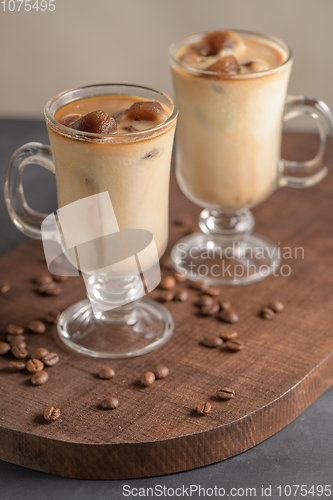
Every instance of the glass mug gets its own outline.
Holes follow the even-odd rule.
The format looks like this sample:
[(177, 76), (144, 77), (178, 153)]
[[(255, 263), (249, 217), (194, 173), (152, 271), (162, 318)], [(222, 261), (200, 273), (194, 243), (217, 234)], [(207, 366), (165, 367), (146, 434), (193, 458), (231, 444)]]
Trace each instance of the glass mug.
[[(213, 285), (242, 285), (257, 282), (276, 271), (280, 263), (279, 253), (275, 244), (264, 237), (252, 233), (254, 226), (254, 217), (249, 209), (265, 200), (273, 191), (282, 186), (301, 188), (312, 186), (324, 178), (332, 162), (332, 145), (333, 117), (327, 105), (313, 98), (286, 96), (287, 87), (292, 66), (292, 53), (285, 43), (276, 38), (246, 31), (235, 31), (243, 38), (268, 44), (281, 55), (282, 61), (274, 67), (259, 72), (232, 74), (220, 74), (191, 67), (182, 58), (188, 44), (199, 44), (207, 33), (199, 33), (187, 36), (172, 44), (169, 50), (169, 59), (173, 77), (175, 95), (180, 111), (177, 128), (176, 173), (178, 184), (185, 195), (194, 203), (204, 208), (199, 219), (200, 232), (184, 237), (172, 248), (171, 257), (175, 268), (194, 281), (203, 281)], [(281, 150), (282, 122), (301, 115), (307, 115), (314, 118), (318, 128), (320, 139), (320, 148), (312, 160), (304, 162), (288, 161), (280, 158)]]
[[(50, 100), (43, 109), (51, 146), (46, 146), (39, 143), (28, 143), (14, 153), (7, 170), (5, 182), (5, 197), (9, 213), (15, 225), (27, 236), (43, 240), (45, 254), (49, 269), (55, 274), (79, 275), (80, 269), (85, 281), (88, 298), (73, 305), (63, 312), (58, 323), (58, 333), (63, 342), (76, 351), (96, 357), (117, 358), (141, 355), (158, 347), (168, 340), (173, 332), (173, 320), (166, 308), (154, 301), (142, 297), (157, 285), (160, 279), (159, 259), (165, 251), (168, 237), (169, 176), (174, 135), (178, 111), (177, 106), (171, 98), (164, 94), (148, 88), (130, 85), (105, 84), (85, 87), (67, 91)], [(55, 121), (55, 114), (64, 106), (79, 100), (99, 96), (132, 97), (136, 100), (158, 101), (169, 115), (164, 122), (144, 130), (108, 135), (79, 131)], [(22, 183), (24, 167), (33, 163), (45, 167), (56, 175), (58, 205), (57, 216), (39, 213), (29, 207), (25, 200)]]

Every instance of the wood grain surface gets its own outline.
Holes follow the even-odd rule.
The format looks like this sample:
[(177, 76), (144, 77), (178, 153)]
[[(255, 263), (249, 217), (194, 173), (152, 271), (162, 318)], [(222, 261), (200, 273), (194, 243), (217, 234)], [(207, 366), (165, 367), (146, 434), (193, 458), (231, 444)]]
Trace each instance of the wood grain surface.
[[(201, 317), (195, 304), (200, 293), (190, 289), (187, 283), (177, 285), (177, 289), (186, 288), (189, 292), (188, 302), (172, 302), (165, 305), (174, 317), (175, 331), (171, 340), (158, 350), (140, 357), (109, 362), (83, 356), (70, 351), (58, 340), (55, 326), (49, 326), (43, 335), (25, 332), (29, 352), (38, 346), (59, 353), (60, 362), (48, 369), (49, 381), (39, 388), (31, 385), (29, 372), (10, 373), (7, 368), (12, 355), (0, 356), (0, 459), (53, 474), (75, 478), (104, 479), (148, 477), (190, 469), (222, 460), (246, 450), (272, 435), (288, 424), (333, 384), (332, 292), (333, 288), (333, 172), (320, 185), (306, 190), (280, 189), (254, 210), (256, 231), (279, 243), (281, 247), (304, 247), (304, 258), (283, 260), (292, 269), (289, 277), (271, 277), (254, 285), (238, 288), (221, 288), (221, 296), (229, 298), (240, 319), (236, 326), (239, 338), (246, 345), (242, 351), (235, 353), (203, 347), (200, 342), (205, 335), (218, 333), (231, 328), (215, 317), (207, 318)], [(0, 281), (11, 281), (12, 289), (0, 297), (0, 342), (6, 338), (6, 327), (11, 322), (27, 327), (30, 320), (44, 318), (48, 310), (58, 308), (62, 310), (86, 295), (81, 278), (72, 278), (61, 285), (63, 293), (56, 297), (42, 297), (35, 292), (34, 277), (46, 270), (41, 243), (30, 241), (0, 260)], [(171, 216), (169, 249), (184, 233), (184, 229), (171, 222), (180, 215), (191, 215), (195, 225), (200, 209), (189, 202), (180, 192), (172, 176), (170, 210)], [(294, 134), (285, 138), (284, 151), (290, 157), (307, 158), (316, 151), (316, 138)], [(138, 383), (143, 372), (152, 370), (159, 364), (165, 364), (171, 372), (166, 379), (157, 381), (150, 387), (144, 388)], [(258, 313), (273, 298), (285, 303), (285, 310), (270, 321), (262, 319)], [(50, 404), (61, 409), (61, 418), (50, 425), (43, 420), (43, 410)], [(227, 402), (216, 399), (215, 391), (223, 385), (232, 387), (237, 394)], [(100, 406), (102, 400), (110, 395), (119, 399), (119, 409), (105, 412)], [(101, 380), (96, 376), (102, 366), (112, 366), (117, 375), (111, 380)], [(212, 408), (210, 414), (201, 418), (195, 411), (198, 401), (210, 401)], [(156, 299), (161, 291), (156, 290), (149, 295)]]

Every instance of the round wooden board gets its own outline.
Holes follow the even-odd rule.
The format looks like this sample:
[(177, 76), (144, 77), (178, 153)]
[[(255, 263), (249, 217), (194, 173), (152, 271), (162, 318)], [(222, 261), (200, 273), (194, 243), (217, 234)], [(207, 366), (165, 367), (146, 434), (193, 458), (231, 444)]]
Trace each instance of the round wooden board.
[[(221, 296), (229, 297), (240, 318), (236, 329), (246, 348), (237, 353), (206, 348), (199, 343), (205, 335), (218, 333), (231, 328), (216, 318), (204, 318), (199, 315), (195, 304), (200, 293), (189, 288), (187, 283), (178, 286), (189, 290), (189, 300), (184, 303), (173, 302), (166, 305), (175, 320), (175, 334), (166, 345), (151, 353), (137, 358), (107, 362), (82, 356), (70, 351), (58, 340), (55, 326), (48, 326), (45, 335), (25, 333), (29, 350), (42, 346), (59, 353), (60, 363), (48, 369), (49, 381), (44, 386), (32, 387), (28, 372), (8, 373), (9, 354), (0, 358), (0, 459), (48, 473), (75, 478), (96, 479), (136, 478), (173, 473), (216, 462), (244, 451), (272, 435), (296, 418), (300, 413), (333, 384), (333, 346), (331, 298), (333, 283), (333, 254), (332, 250), (333, 210), (332, 188), (333, 178), (331, 173), (323, 184), (305, 191), (280, 190), (255, 210), (258, 232), (280, 243), (280, 247), (304, 247), (304, 258), (284, 260), (292, 268), (290, 277), (272, 277), (249, 287), (221, 289)], [(16, 323), (25, 327), (33, 319), (42, 319), (49, 309), (58, 308), (62, 310), (85, 295), (85, 288), (80, 278), (72, 278), (63, 284), (63, 293), (56, 298), (42, 297), (34, 292), (33, 278), (46, 269), (41, 244), (30, 241), (0, 260), (1, 281), (11, 281), (12, 289), (0, 298), (0, 341), (5, 339), (7, 323)], [(171, 203), (171, 221), (181, 214), (191, 214), (195, 222), (199, 211), (182, 196), (172, 178)], [(160, 363), (169, 367), (170, 375), (146, 389), (138, 382), (144, 371), (153, 370)], [(285, 310), (270, 322), (259, 317), (260, 308), (273, 298), (284, 301)], [(43, 409), (50, 405), (61, 408), (61, 419), (49, 425), (43, 419)], [(222, 385), (231, 386), (236, 392), (235, 398), (226, 402), (216, 399), (215, 392)], [(107, 395), (119, 399), (119, 408), (114, 411), (103, 411), (99, 404)], [(111, 365), (117, 373), (113, 380), (102, 381), (96, 375), (101, 367)], [(204, 400), (212, 404), (211, 414), (201, 417), (195, 411), (197, 403)], [(184, 234), (184, 228), (171, 224), (170, 246)], [(306, 148), (311, 153), (316, 142), (306, 139)], [(150, 296), (156, 299), (160, 292), (156, 289)], [(294, 152), (294, 146), (289, 145), (289, 152)]]

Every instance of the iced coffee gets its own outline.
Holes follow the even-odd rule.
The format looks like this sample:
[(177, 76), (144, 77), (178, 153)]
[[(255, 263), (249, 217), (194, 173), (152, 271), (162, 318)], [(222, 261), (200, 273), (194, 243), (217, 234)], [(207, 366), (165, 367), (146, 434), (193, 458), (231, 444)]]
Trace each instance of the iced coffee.
[(188, 36), (172, 45), (170, 55), (176, 97), (180, 112), (177, 131), (177, 180), (184, 194), (196, 204), (205, 207), (222, 207), (229, 210), (256, 205), (265, 199), (277, 187), (281, 142), (282, 115), (291, 66), (289, 49), (281, 42), (273, 38), (245, 32), (217, 31)]
[[(59, 208), (98, 193), (108, 192), (118, 224), (120, 232), (126, 229), (141, 229), (149, 231), (153, 234), (159, 258), (164, 253), (168, 237), (168, 205), (170, 164), (176, 119), (169, 119), (174, 112), (173, 106), (165, 100), (161, 102), (134, 95), (112, 94), (93, 96), (74, 100), (57, 109), (54, 116), (55, 123), (47, 125), (55, 166)], [(108, 257), (115, 251), (105, 238), (96, 241), (96, 251), (83, 256), (90, 269), (108, 266)], [(103, 235), (103, 224), (108, 223), (99, 214), (99, 207), (95, 206), (85, 221), (87, 228), (97, 227)], [(151, 264), (148, 259), (144, 267), (148, 268)], [(125, 268), (125, 274), (133, 270)]]

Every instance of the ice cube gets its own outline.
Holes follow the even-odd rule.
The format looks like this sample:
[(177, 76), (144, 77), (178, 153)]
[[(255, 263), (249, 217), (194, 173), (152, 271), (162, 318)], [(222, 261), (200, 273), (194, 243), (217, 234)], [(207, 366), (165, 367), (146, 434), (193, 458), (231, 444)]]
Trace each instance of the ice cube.
[(215, 63), (214, 63), (206, 68), (205, 70), (211, 72), (215, 72), (220, 74), (224, 74), (235, 75), (240, 73), (240, 67), (237, 60), (234, 56), (230, 55), (218, 59)]
[(131, 107), (126, 110), (123, 115), (123, 119), (129, 119), (135, 121), (156, 121), (161, 123), (167, 119), (167, 115), (164, 110), (160, 103), (156, 101), (140, 101), (132, 104)]
[(70, 127), (72, 123), (73, 123), (82, 117), (78, 114), (70, 114), (65, 116), (59, 120), (59, 123), (64, 125), (68, 127)]
[(117, 124), (115, 120), (109, 114), (104, 111), (100, 110), (96, 110), (85, 115), (80, 118), (70, 125), (70, 127), (76, 130), (90, 133), (105, 134), (111, 134), (116, 133), (117, 129)]
[(230, 51), (230, 53), (238, 49), (245, 47), (245, 45), (241, 37), (236, 33), (232, 31), (216, 31), (214, 32), (210, 32), (206, 34), (201, 43), (206, 56), (218, 54), (222, 49)]
[(191, 67), (200, 67), (201, 63), (205, 60), (204, 56), (197, 50), (192, 48), (184, 54), (179, 58), (182, 63)]
[(249, 61), (246, 63), (242, 63), (242, 67), (243, 66), (250, 72), (258, 72), (265, 71), (269, 69), (269, 64), (263, 61)]

